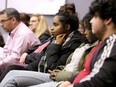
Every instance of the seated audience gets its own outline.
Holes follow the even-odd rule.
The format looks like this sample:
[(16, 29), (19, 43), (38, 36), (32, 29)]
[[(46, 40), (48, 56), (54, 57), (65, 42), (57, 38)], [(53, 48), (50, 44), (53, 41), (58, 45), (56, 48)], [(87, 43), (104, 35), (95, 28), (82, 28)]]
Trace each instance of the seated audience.
[(92, 17), (89, 13), (88, 14), (87, 13), (83, 19), (82, 23), (84, 28), (84, 32), (85, 30), (84, 34), (88, 41), (89, 42), (83, 43), (81, 44), (80, 47), (75, 50), (73, 54), (70, 55), (67, 61), (67, 64), (63, 70), (62, 71), (62, 66), (57, 67), (56, 69), (50, 72), (51, 76), (50, 76), (53, 80), (58, 81), (64, 81), (69, 79), (67, 78), (69, 78), (73, 75), (74, 75), (84, 68), (83, 65), (86, 58), (86, 57), (93, 47), (97, 45), (98, 43), (96, 36), (92, 34), (92, 30), (91, 28), (90, 21)]
[[(34, 50), (38, 48), (38, 45), (37, 46), (35, 46), (28, 49), (26, 52), (23, 53), (23, 55), (21, 56), (21, 58), (20, 58), (20, 63), (21, 63), (21, 65), (20, 64), (16, 64), (15, 65), (11, 63), (6, 63), (2, 65), (2, 68), (0, 68), (0, 74), (2, 74), (1, 76), (2, 79), (4, 76), (9, 71), (13, 69), (22, 69), (25, 66), (25, 64), (29, 64), (33, 62), (42, 56), (41, 55), (43, 55), (43, 53), (46, 53), (44, 52), (45, 50), (43, 50), (43, 52), (40, 53), (40, 54), (36, 54), (34, 52)], [(66, 4), (66, 8), (65, 9), (67, 9), (69, 11), (69, 10), (74, 10), (70, 12), (73, 12), (75, 14), (76, 12), (74, 12), (75, 11), (75, 7), (74, 4)], [(52, 41), (53, 38), (52, 37), (49, 40)], [(78, 25), (78, 21), (77, 21), (77, 25)], [(60, 9), (62, 9), (62, 7)], [(48, 31), (50, 31), (50, 29)], [(9, 68), (8, 66), (10, 66)], [(71, 6), (71, 5), (73, 5)], [(70, 8), (72, 8), (70, 9)], [(25, 60), (25, 59), (27, 59)], [(4, 71), (6, 71), (4, 72)], [(7, 72), (5, 73), (5, 72)], [(5, 74), (3, 75), (3, 74)], [(69, 5), (69, 6), (68, 6)], [(63, 11), (63, 10), (62, 10)], [(76, 14), (77, 15), (77, 14)], [(79, 32), (78, 32), (79, 33)], [(43, 36), (43, 35), (42, 35)], [(22, 65), (23, 64), (23, 65)], [(8, 68), (7, 67), (8, 67)], [(7, 69), (6, 68), (7, 68)], [(37, 68), (36, 69), (37, 69)]]
[[(101, 41), (91, 52), (91, 54), (86, 60), (85, 64), (85, 68), (76, 76), (71, 78), (67, 81), (64, 82), (60, 85), (56, 87), (116, 87), (116, 69), (114, 68), (112, 68), (116, 66), (116, 60), (115, 62), (116, 54), (116, 15), (116, 0), (96, 0), (91, 4), (90, 9), (90, 11), (93, 16), (92, 20), (91, 21), (92, 27), (92, 31)], [(35, 85), (34, 87), (36, 87)], [(39, 87), (38, 85), (37, 87)], [(50, 87), (52, 87), (51, 85)]]
[[(38, 71), (36, 70), (40, 71), (36, 73), (44, 72), (42, 73), (46, 73), (49, 71), (47, 70), (52, 70), (56, 68), (56, 67), (61, 65), (65, 65), (66, 61), (68, 57), (75, 49), (76, 48), (83, 42), (84, 42), (85, 39), (84, 38), (80, 33), (76, 31), (78, 27), (78, 18), (76, 14), (71, 13), (68, 11), (62, 11), (64, 12), (60, 12), (55, 15), (53, 19), (53, 25), (50, 31), (51, 31), (51, 34), (55, 37), (55, 41), (51, 42), (53, 43), (49, 45), (48, 46), (45, 52), (45, 55), (41, 56), (43, 57), (38, 60), (40, 61), (36, 61), (28, 65), (27, 68), (29, 70), (33, 70)], [(16, 73), (18, 74), (16, 75), (20, 74), (26, 76), (27, 76), (27, 74), (30, 76), (28, 73), (32, 73), (35, 71), (20, 71)], [(3, 86), (4, 81), (2, 81), (0, 86)], [(23, 84), (25, 86), (27, 86), (27, 84)], [(20, 80), (23, 82), (24, 79)], [(23, 72), (23, 74), (19, 73), (22, 72)], [(31, 82), (29, 85), (32, 84)], [(22, 82), (21, 84), (22, 86)], [(18, 85), (20, 86), (20, 84)], [(19, 76), (20, 78), (20, 75)]]
[[(116, 39), (116, 16), (115, 18), (116, 12), (116, 5), (115, 7), (116, 1), (114, 0), (96, 0), (91, 4), (90, 8), (90, 12), (93, 16), (93, 17), (90, 22), (92, 25), (92, 32), (98, 37), (101, 42), (91, 50), (90, 54), (87, 57), (84, 65), (84, 69), (83, 70), (79, 72), (79, 74), (75, 77), (70, 78), (69, 80), (61, 83), (57, 85), (52, 86), (49, 84), (45, 84), (48, 86), (44, 86), (40, 85), (41, 86), (35, 85), (39, 80), (33, 82), (35, 86), (32, 86), (28, 85), (31, 87), (116, 87), (115, 78), (116, 80), (115, 74), (116, 76), (116, 69), (111, 67), (114, 67), (116, 64), (115, 60), (116, 56), (116, 45), (115, 47)], [(22, 81), (18, 78), (22, 78), (17, 76), (6, 82), (6, 83), (5, 87), (11, 86), (16, 87), (12, 83), (16, 84), (17, 81), (18, 86), (21, 82)], [(9, 72), (9, 76), (7, 76), (7, 79), (11, 75), (13, 74), (13, 70), (10, 74)], [(47, 79), (43, 77), (43, 80), (45, 80)], [(27, 81), (28, 80), (26, 78), (25, 81)], [(28, 81), (31, 82), (30, 79)], [(37, 75), (38, 74), (34, 75), (37, 76)], [(16, 73), (15, 71), (14, 73)], [(41, 82), (43, 82), (42, 80)]]
[[(62, 71), (60, 67), (62, 66), (56, 67), (57, 68), (52, 71), (49, 71), (50, 74), (41, 73), (41, 74), (37, 72), (37, 74), (40, 74), (40, 77), (39, 75), (35, 75), (38, 76), (36, 77), (32, 74), (36, 74), (35, 73), (31, 73), (31, 75), (33, 75), (29, 80), (24, 79), (26, 80), (26, 81), (34, 83), (31, 85), (36, 85), (38, 81), (39, 86), (38, 84), (36, 87), (48, 87), (49, 84), (50, 87), (54, 87), (51, 85), (55, 85), (53, 86), (56, 87), (54, 86), (58, 83), (53, 81), (64, 81), (69, 79), (67, 78), (69, 78), (77, 73), (81, 70), (83, 69), (83, 64), (85, 60), (86, 57), (91, 50), (96, 44), (97, 46), (98, 41), (95, 40), (97, 40), (95, 35), (92, 34), (91, 25), (90, 26), (90, 21), (92, 17), (90, 14), (87, 14), (83, 19), (84, 26), (85, 30), (85, 33), (84, 33), (89, 42), (87, 43), (82, 43), (82, 45), (74, 51), (74, 53), (70, 56), (69, 57), (67, 61), (70, 60), (70, 63), (67, 64), (63, 70)], [(20, 83), (18, 82), (19, 80), (20, 82), (19, 77), (17, 83)], [(28, 76), (25, 76), (25, 78), (28, 78)], [(33, 79), (30, 79), (32, 78), (33, 76)], [(15, 79), (17, 78), (16, 76)], [(13, 72), (15, 72), (14, 70)], [(47, 82), (49, 83), (46, 83)], [(43, 83), (45, 84), (42, 84)]]
[[(78, 72), (84, 68), (84, 66), (83, 65), (85, 60), (89, 54), (88, 54), (92, 49), (92, 48), (98, 44), (98, 41), (96, 41), (97, 39), (95, 35), (91, 33), (93, 32), (92, 31), (90, 21), (92, 17), (88, 12), (88, 14), (87, 13), (83, 19), (82, 24), (85, 29), (84, 32), (85, 30), (84, 34), (88, 40), (90, 42), (88, 43), (82, 43), (82, 45), (74, 51), (74, 52), (71, 57), (71, 58), (70, 60), (70, 56), (69, 59), (67, 61), (71, 60), (70, 62), (70, 63), (66, 65), (64, 69), (61, 71), (57, 69), (54, 70), (50, 72), (50, 76), (45, 74), (41, 74), (41, 76), (37, 78), (39, 78), (40, 79), (35, 78), (34, 76), (35, 80), (33, 81), (37, 81), (38, 80), (38, 85), (34, 84), (35, 85), (30, 87), (56, 87), (56, 85), (62, 83), (58, 81), (63, 81), (67, 80), (72, 76), (78, 73), (80, 73)], [(40, 83), (40, 80), (44, 81)], [(52, 80), (52, 81), (49, 80), (53, 79)], [(42, 78), (44, 77), (45, 79)]]

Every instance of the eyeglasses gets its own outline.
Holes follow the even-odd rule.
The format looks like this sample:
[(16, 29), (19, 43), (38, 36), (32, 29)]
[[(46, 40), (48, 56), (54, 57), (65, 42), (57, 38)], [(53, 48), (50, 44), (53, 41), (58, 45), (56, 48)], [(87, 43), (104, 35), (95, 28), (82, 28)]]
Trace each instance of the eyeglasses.
[(11, 19), (13, 18), (11, 17), (9, 18), (2, 20), (4, 19), (0, 20), (0, 23), (2, 23)]
[(28, 23), (33, 22), (31, 23), (36, 22), (39, 20), (33, 20), (29, 21), (30, 22)]

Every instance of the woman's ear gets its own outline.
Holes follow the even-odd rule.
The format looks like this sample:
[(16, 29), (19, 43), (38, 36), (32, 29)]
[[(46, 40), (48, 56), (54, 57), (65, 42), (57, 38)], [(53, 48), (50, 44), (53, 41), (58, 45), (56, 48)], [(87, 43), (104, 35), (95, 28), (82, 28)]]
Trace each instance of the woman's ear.
[(64, 27), (66, 27), (66, 30), (70, 30), (70, 25), (68, 24)]

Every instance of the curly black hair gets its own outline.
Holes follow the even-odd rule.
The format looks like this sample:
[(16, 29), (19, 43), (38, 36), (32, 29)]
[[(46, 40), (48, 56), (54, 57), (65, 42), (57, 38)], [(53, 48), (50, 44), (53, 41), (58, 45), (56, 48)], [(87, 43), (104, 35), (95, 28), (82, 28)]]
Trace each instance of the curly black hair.
[(96, 1), (92, 2), (91, 6), (89, 7), (90, 11), (90, 13), (94, 16), (97, 14), (100, 18), (104, 20), (105, 19), (112, 18), (112, 21), (115, 25), (116, 23), (116, 0), (94, 0)]
[(59, 12), (55, 15), (57, 16), (61, 16), (60, 19), (60, 21), (64, 24), (69, 24), (72, 30), (72, 31), (76, 31), (78, 29), (79, 25), (79, 20), (77, 15), (69, 11), (62, 11), (60, 12)]

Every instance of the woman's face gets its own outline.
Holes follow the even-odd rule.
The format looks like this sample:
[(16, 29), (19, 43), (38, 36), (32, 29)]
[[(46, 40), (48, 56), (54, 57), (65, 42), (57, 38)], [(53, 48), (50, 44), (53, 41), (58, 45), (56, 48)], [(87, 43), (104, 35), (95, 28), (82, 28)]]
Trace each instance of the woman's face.
[(52, 21), (53, 22), (50, 32), (51, 32), (51, 36), (52, 34), (54, 38), (55, 37), (60, 34), (66, 34), (67, 32), (66, 25), (62, 25), (64, 24), (60, 21), (60, 17), (61, 18), (63, 17), (55, 16)]
[(87, 25), (84, 23), (85, 32), (84, 33), (85, 36), (88, 41), (91, 42), (95, 36), (93, 35), (92, 30), (93, 29), (88, 29)]
[(84, 34), (87, 40), (90, 41), (92, 40), (93, 35), (91, 30), (90, 29), (86, 29), (85, 27), (85, 31)]
[(39, 23), (38, 17), (34, 16), (33, 15), (30, 19), (29, 26), (30, 24), (29, 28), (30, 26), (30, 30), (31, 28), (33, 32), (37, 27)]
[(80, 24), (79, 23), (79, 27), (78, 31), (82, 34), (84, 34), (84, 29), (82, 25)]

